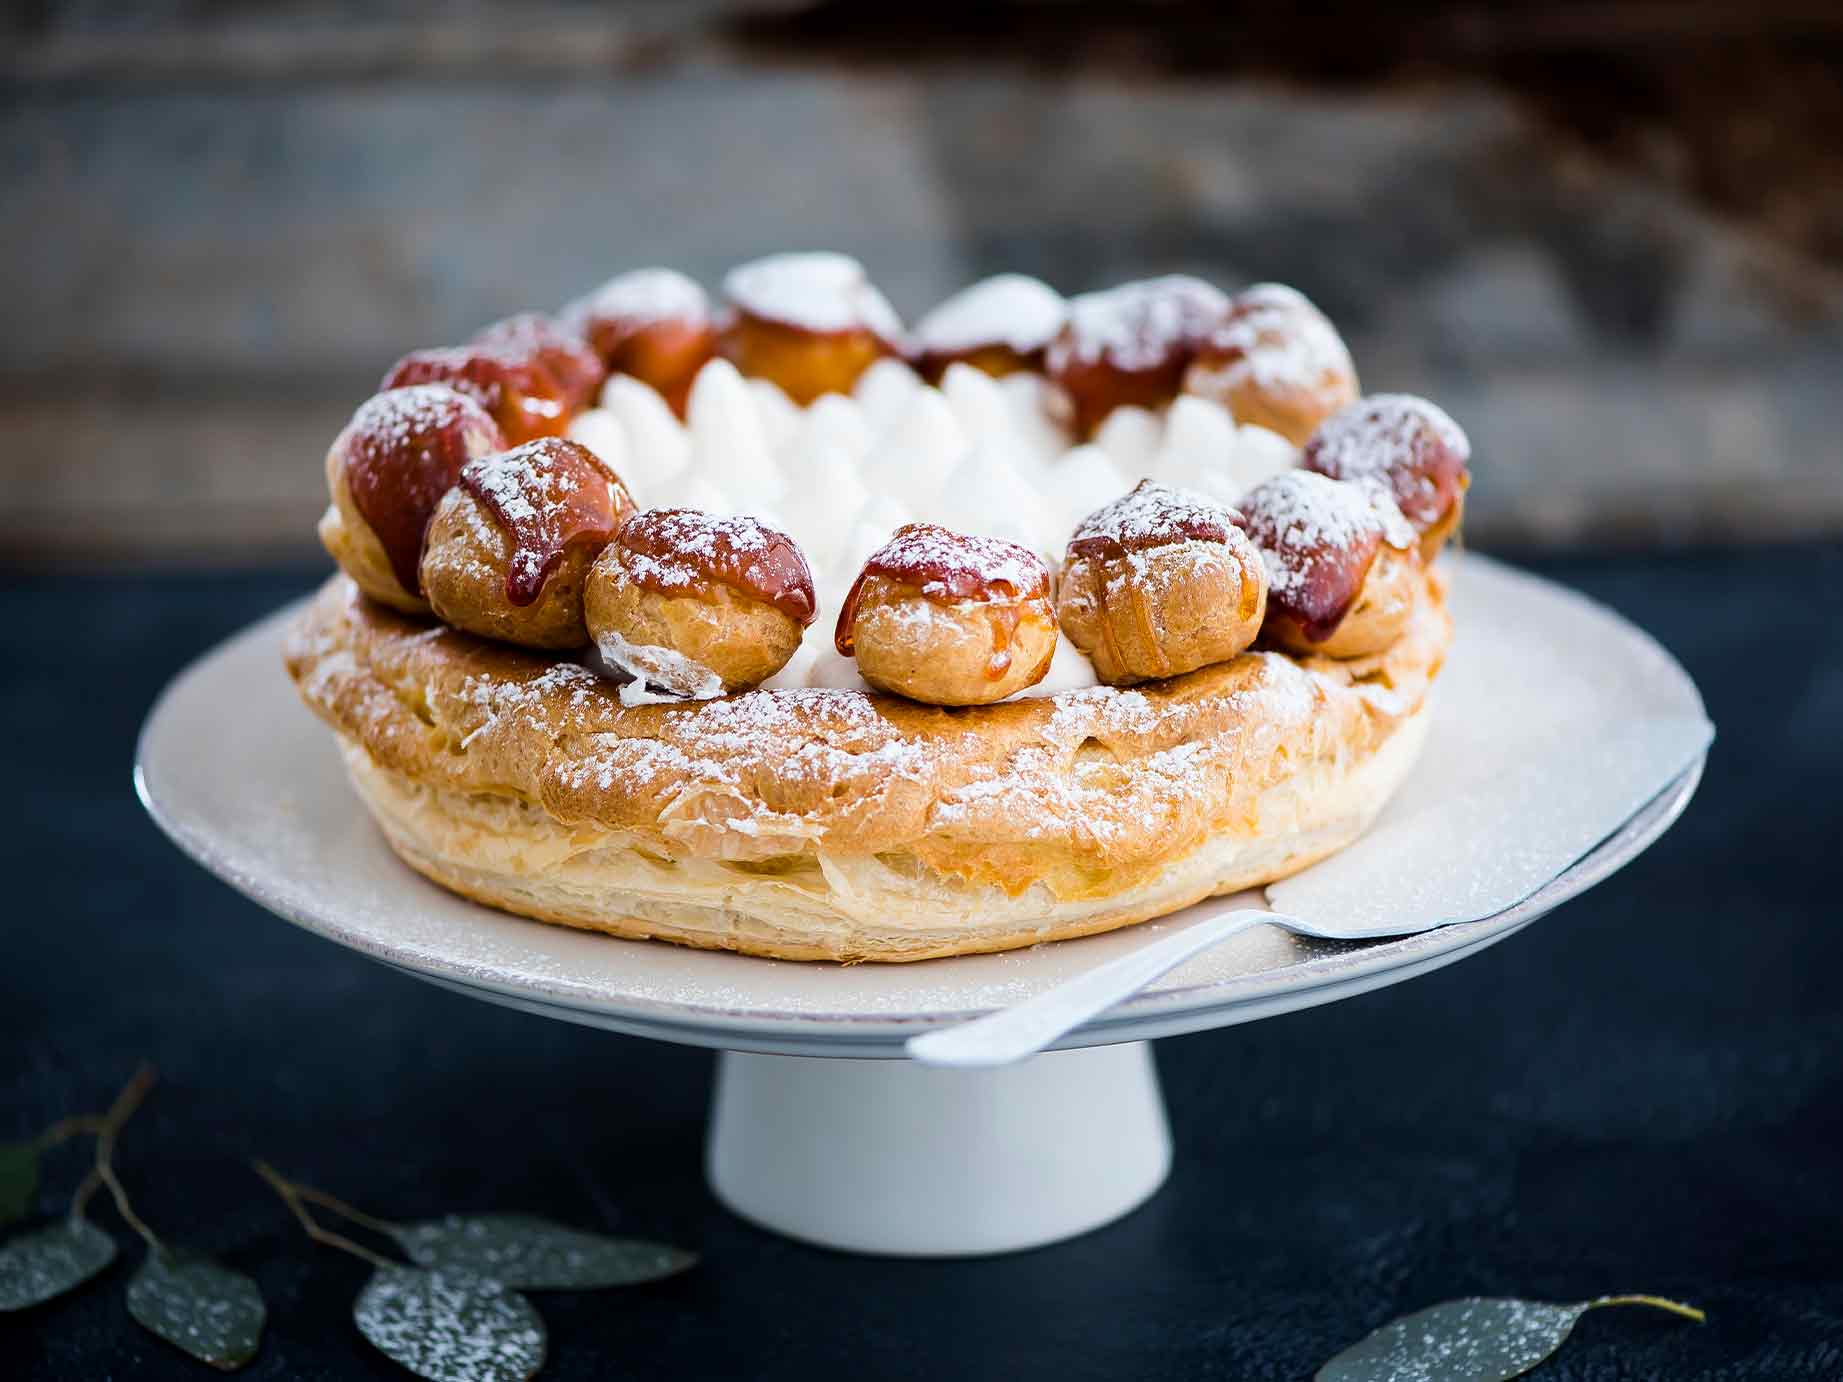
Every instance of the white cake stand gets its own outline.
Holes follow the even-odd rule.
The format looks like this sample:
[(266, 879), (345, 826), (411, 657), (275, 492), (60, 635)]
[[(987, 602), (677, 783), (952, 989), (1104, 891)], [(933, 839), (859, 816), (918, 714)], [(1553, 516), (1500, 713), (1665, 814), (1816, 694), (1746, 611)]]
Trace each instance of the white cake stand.
[[(583, 933), (506, 916), (436, 889), (393, 858), (348, 785), (328, 733), (301, 706), (279, 663), (286, 609), (220, 645), (175, 679), (149, 716), (137, 751), (136, 786), (149, 813), (186, 853), (282, 918), (413, 975), (498, 1004), (630, 1034), (721, 1049), (707, 1158), (716, 1194), (746, 1219), (831, 1248), (905, 1255), (979, 1254), (1026, 1248), (1085, 1232), (1136, 1207), (1163, 1183), (1172, 1152), (1148, 1040), (1297, 1010), (1392, 984), (1449, 964), (1506, 937), (1615, 871), (1656, 839), (1686, 806), (1702, 773), (1700, 760), (1670, 782), (1614, 835), (1524, 903), (1488, 919), (1398, 940), (1357, 944), (1313, 943), (1262, 927), (1197, 958), (1031, 1062), (994, 1072), (943, 1072), (902, 1061), (902, 1041), (920, 1029), (1013, 1002), (1178, 925), (1184, 915), (1103, 936), (1004, 954), (891, 966), (778, 962)], [(1457, 638), (1437, 692), (1436, 723), (1424, 758), (1388, 810), (1409, 811), (1534, 753), (1566, 759), (1560, 744), (1617, 716), (1702, 712), (1693, 683), (1656, 643), (1611, 612), (1556, 586), (1471, 555), (1454, 583)]]

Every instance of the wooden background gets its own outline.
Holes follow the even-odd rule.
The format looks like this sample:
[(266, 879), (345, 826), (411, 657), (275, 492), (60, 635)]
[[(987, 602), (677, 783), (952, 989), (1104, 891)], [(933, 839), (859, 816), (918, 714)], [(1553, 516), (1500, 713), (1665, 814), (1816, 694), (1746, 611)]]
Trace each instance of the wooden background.
[(11, 561), (286, 559), (311, 553), (324, 445), (394, 357), (524, 306), (552, 306), (622, 267), (669, 262), (713, 282), (727, 264), (774, 248), (835, 247), (856, 254), (911, 317), (973, 276), (1017, 267), (1073, 291), (1152, 271), (1191, 270), (1228, 284), (1277, 277), (1308, 291), (1346, 330), (1367, 386), (1428, 392), (1466, 423), (1479, 455), (1471, 533), (1483, 544), (1719, 542), (1843, 531), (1843, 194), (1836, 145), (1839, 19), (1826, 7), (1764, 5), (1733, 21), (1701, 7), (1549, 6), (1526, 13), (1427, 4), (1386, 29), (1357, 10), (1307, 27), (1260, 7), (1033, 5), (846, 7), (717, 3), (636, 5), (27, 5), (8, 10), (0, 82), (0, 247), (7, 327), (0, 337), (0, 546)]

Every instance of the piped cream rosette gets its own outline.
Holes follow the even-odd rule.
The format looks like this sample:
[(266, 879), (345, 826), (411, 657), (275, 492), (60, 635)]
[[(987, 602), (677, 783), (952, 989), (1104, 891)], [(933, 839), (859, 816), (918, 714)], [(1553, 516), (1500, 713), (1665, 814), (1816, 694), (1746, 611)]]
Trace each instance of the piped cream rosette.
[[(1265, 428), (1237, 424), (1223, 405), (1183, 394), (1162, 414), (1135, 407), (1116, 408), (1090, 443), (1078, 444), (1054, 418), (1042, 376), (1021, 372), (996, 379), (966, 364), (949, 364), (937, 388), (894, 358), (872, 364), (849, 395), (827, 395), (801, 410), (769, 381), (748, 379), (720, 358), (698, 373), (682, 424), (659, 394), (634, 378), (614, 374), (604, 386), (598, 406), (577, 416), (568, 432), (620, 472), (642, 508), (680, 507), (752, 516), (795, 537), (813, 569), (821, 610), (835, 613), (866, 558), (907, 522), (932, 522), (965, 533), (1018, 542), (1055, 565), (1078, 522), (1147, 478), (1230, 504), (1265, 479), (1297, 463), (1296, 448)], [(829, 622), (823, 617), (808, 630), (801, 649), (766, 686), (862, 687), (855, 665), (833, 649)], [(1047, 678), (1020, 695), (1041, 695), (1098, 684), (1088, 661), (1064, 638)]]

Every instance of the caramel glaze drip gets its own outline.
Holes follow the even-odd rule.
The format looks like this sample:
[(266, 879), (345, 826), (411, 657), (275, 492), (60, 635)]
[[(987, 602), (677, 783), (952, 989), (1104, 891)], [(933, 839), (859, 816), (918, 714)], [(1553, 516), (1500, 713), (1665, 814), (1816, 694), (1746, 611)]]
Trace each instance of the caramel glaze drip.
[(419, 563), (428, 525), (439, 500), (458, 480), (462, 469), (472, 458), (502, 449), (505, 440), (492, 417), (470, 396), (443, 386), (431, 385), (384, 391), (359, 406), (346, 433), (345, 479), (358, 511), (378, 539), (403, 590), (420, 594)]
[(548, 368), (521, 348), (478, 344), (470, 346), (418, 350), (400, 359), (386, 375), (382, 387), (388, 389), (414, 383), (441, 382), (475, 398), (496, 419), (509, 442), (520, 444), (542, 436), (559, 436), (565, 430), (573, 412), (558, 381)]
[(997, 681), (1005, 675), (1012, 663), (1011, 647), (1022, 618), (1023, 606), (1017, 600), (992, 605), (985, 611), (991, 628), (992, 651), (987, 660), (986, 675), (988, 680)]
[(1267, 612), (1294, 619), (1309, 642), (1322, 642), (1334, 633), (1357, 599), (1384, 541), (1380, 521), (1349, 542), (1301, 541), (1296, 529), (1284, 530), (1264, 512), (1255, 507), (1247, 514), (1246, 531), (1271, 565)]
[(487, 509), (513, 542), (506, 577), (507, 600), (517, 608), (533, 604), (571, 543), (592, 543), (599, 551), (636, 507), (624, 484), (584, 445), (558, 438), (540, 438), (515, 448), (469, 462), (460, 472), (459, 483)]
[(834, 645), (841, 656), (854, 656), (854, 627), (867, 578), (878, 576), (934, 603), (983, 603), (992, 631), (993, 650), (987, 665), (987, 677), (997, 681), (1011, 666), (1010, 650), (1029, 601), (1048, 601), (1049, 572), (1037, 556), (1022, 546), (995, 539), (970, 537), (933, 524), (919, 523), (902, 526), (889, 542), (870, 556), (845, 598), (835, 631)]
[(745, 516), (719, 517), (693, 509), (656, 509), (634, 515), (620, 528), (617, 539), (621, 549), (642, 559), (625, 563), (628, 578), (643, 588), (671, 597), (696, 596), (714, 580), (749, 598), (766, 603), (805, 627), (813, 622), (817, 608), (812, 575), (803, 554), (791, 537)]

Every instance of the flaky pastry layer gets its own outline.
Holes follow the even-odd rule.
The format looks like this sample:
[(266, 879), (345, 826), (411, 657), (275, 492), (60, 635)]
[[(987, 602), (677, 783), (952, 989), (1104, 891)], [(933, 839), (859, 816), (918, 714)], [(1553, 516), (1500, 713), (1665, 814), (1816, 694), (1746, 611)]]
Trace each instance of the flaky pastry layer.
[(1439, 575), (1425, 576), (1408, 631), (1383, 655), (1345, 662), (1260, 652), (1132, 690), (1101, 687), (987, 706), (945, 709), (845, 689), (764, 690), (697, 704), (622, 706), (614, 687), (585, 668), (405, 617), (366, 600), (344, 576), (332, 579), (289, 632), (284, 659), (306, 703), (339, 733), (351, 778), (394, 849), (415, 869), (457, 892), (523, 915), (620, 934), (794, 959), (903, 960), (1003, 949), (1104, 930), (1167, 913), (1209, 895), (1274, 881), (1344, 846), (1364, 829), (1412, 765), (1426, 730), (1425, 700), (1451, 637)]

